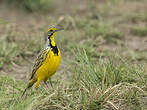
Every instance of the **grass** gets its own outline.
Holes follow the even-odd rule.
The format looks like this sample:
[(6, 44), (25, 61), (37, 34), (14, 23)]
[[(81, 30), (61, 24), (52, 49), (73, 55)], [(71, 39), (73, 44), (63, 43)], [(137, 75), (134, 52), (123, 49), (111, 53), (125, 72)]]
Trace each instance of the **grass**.
[[(32, 0), (20, 1), (20, 5), (30, 12), (35, 12), (35, 15), (31, 13), (25, 13), (22, 11), (23, 16), (21, 16), (19, 12), (12, 10), (11, 15), (9, 9), (0, 10), (1, 19), (0, 17), (0, 110), (76, 110), (146, 110), (146, 98), (147, 94), (146, 79), (147, 66), (146, 63), (147, 59), (146, 54), (146, 17), (145, 13), (140, 14), (135, 10), (140, 10), (140, 12), (144, 12), (145, 8), (146, 0), (143, 0), (139, 2), (135, 0), (125, 1), (127, 0), (114, 0), (107, 2), (94, 1), (90, 2), (85, 0), (85, 1), (76, 2), (70, 1), (72, 12), (68, 6), (63, 7), (56, 5), (60, 11), (58, 12), (51, 11), (51, 14), (41, 14), (39, 10), (39, 15), (37, 9), (41, 9), (44, 12), (41, 8), (42, 4), (48, 11), (54, 5), (46, 3), (51, 1), (49, 0), (45, 0), (41, 2)], [(57, 44), (61, 51), (62, 58), (61, 67), (52, 78), (53, 82), (53, 89), (51, 86), (48, 91), (41, 85), (37, 91), (34, 87), (27, 92), (27, 96), (22, 99), (20, 97), (27, 83), (27, 76), (31, 69), (30, 65), (33, 63), (35, 58), (44, 44), (44, 39), (45, 31), (48, 27), (49, 24), (59, 24), (65, 27), (64, 31), (58, 33), (55, 39)], [(62, 0), (63, 3), (56, 3), (62, 5), (69, 4)], [(15, 0), (13, 2), (15, 6), (19, 2)]]
[(75, 54), (76, 57), (74, 62), (71, 62), (75, 65), (71, 72), (74, 72), (74, 75), (71, 76), (72, 81), (66, 83), (58, 79), (54, 79), (54, 87), (49, 90), (49, 92), (45, 90), (42, 86), (37, 90), (33, 89), (28, 92), (27, 98), (20, 99), (22, 91), (26, 85), (23, 81), (16, 80), (9, 77), (3, 76), (0, 77), (0, 83), (1, 87), (0, 94), (0, 106), (2, 106), (2, 109), (12, 110), (29, 109), (34, 109), (38, 110), (40, 109), (44, 110), (49, 109), (47, 110), (53, 109), (51, 110), (65, 109), (69, 110), (78, 109), (76, 110), (82, 109), (86, 109), (90, 110), (99, 109), (109, 108), (114, 109), (122, 109), (125, 104), (129, 105), (127, 109), (141, 109), (145, 106), (141, 106), (141, 102), (140, 100), (146, 93), (144, 88), (146, 83), (144, 70), (141, 65), (136, 65), (131, 64), (127, 61), (122, 58), (118, 57), (111, 57), (106, 60), (99, 59), (97, 64), (91, 60), (91, 57), (87, 55), (85, 50), (79, 50), (79, 48)]
[(1, 49), (0, 58), (0, 67), (1, 69), (4, 65), (5, 64), (11, 63), (9, 62), (12, 61), (12, 59), (18, 55), (17, 46), (17, 44), (12, 42), (10, 43), (9, 41), (5, 40), (4, 40), (0, 42), (0, 51)]
[[(0, 56), (0, 69), (1, 69), (6, 65), (11, 65), (11, 62), (14, 62), (18, 64), (20, 63), (22, 58), (30, 56), (33, 56), (33, 53), (37, 53), (36, 54), (41, 50), (42, 46), (41, 46), (44, 42), (44, 38), (39, 36), (40, 35), (36, 35), (32, 34), (29, 36), (26, 36), (16, 32), (14, 28), (16, 28), (10, 23), (6, 24), (7, 28), (6, 27), (6, 32), (1, 35), (0, 48), (1, 49)], [(33, 37), (29, 37), (31, 36), (35, 36)], [(35, 38), (38, 37), (37, 39)], [(39, 41), (41, 40), (42, 42)], [(37, 46), (35, 45), (38, 44)], [(22, 51), (23, 50), (25, 51)]]
[(134, 27), (131, 29), (131, 33), (134, 35), (138, 36), (143, 37), (147, 36), (147, 28), (143, 26), (136, 26), (138, 27)]
[(96, 22), (86, 23), (82, 23), (84, 24), (88, 24), (85, 26), (83, 26), (86, 33), (85, 34), (85, 35), (90, 36), (94, 36), (94, 37), (98, 36), (102, 36), (107, 39), (110, 39), (108, 38), (112, 39), (113, 37), (116, 38), (121, 38), (122, 36), (120, 32), (118, 30), (114, 29), (114, 27), (108, 24), (104, 23), (101, 21), (99, 22), (101, 23), (97, 23), (97, 20)]
[(10, 6), (10, 4), (13, 6), (18, 6), (18, 8), (23, 9), (28, 12), (46, 12), (52, 10), (54, 4), (52, 0), (20, 0), (22, 1), (18, 0), (12, 0), (14, 1), (8, 0), (3, 1), (8, 5)]

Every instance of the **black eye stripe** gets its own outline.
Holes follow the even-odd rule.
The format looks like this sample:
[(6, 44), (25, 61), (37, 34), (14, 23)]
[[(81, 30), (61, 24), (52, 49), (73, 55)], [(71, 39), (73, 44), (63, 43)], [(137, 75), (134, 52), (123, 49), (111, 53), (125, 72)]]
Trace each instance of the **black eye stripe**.
[(50, 30), (51, 33), (53, 30)]

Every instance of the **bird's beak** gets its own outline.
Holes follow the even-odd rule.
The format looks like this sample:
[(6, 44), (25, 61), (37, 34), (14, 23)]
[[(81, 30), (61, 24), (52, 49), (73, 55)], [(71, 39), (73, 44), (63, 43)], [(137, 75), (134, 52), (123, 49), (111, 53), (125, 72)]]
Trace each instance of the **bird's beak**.
[(57, 26), (56, 29), (55, 33), (56, 32), (57, 32), (65, 29), (64, 28), (63, 26)]

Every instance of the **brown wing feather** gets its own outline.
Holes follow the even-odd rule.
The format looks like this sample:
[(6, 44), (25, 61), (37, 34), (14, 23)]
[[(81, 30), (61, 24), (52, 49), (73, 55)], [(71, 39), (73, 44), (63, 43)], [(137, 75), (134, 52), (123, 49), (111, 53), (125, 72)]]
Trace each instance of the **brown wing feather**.
[(47, 52), (48, 54), (47, 50), (44, 50), (39, 53), (35, 63), (33, 67), (33, 68), (30, 79), (31, 80), (34, 76), (39, 67), (41, 66), (43, 62), (46, 58), (47, 56)]

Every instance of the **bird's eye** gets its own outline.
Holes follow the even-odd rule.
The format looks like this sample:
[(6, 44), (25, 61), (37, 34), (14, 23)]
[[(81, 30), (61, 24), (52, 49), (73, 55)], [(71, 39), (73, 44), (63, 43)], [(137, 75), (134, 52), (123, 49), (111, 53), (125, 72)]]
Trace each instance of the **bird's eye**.
[(50, 30), (51, 33), (53, 30)]

